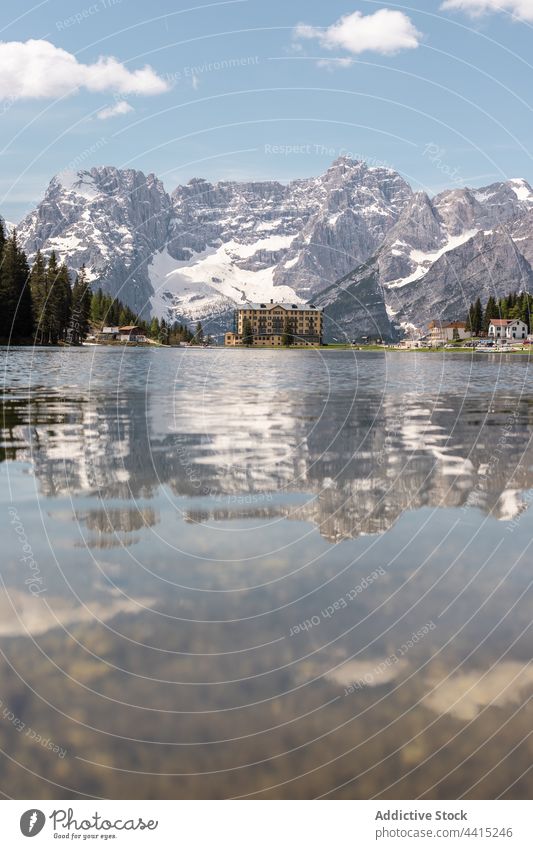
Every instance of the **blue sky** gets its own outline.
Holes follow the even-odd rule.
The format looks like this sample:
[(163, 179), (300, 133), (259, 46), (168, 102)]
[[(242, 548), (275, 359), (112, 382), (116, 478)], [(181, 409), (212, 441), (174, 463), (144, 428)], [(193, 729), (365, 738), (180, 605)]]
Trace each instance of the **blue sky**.
[(415, 188), (434, 193), (448, 186), (479, 185), (519, 175), (533, 182), (532, 138), (533, 44), (533, 0), (414, 0), (408, 5), (383, 2), (244, 0), (217, 3), (123, 0), (53, 0), (31, 3), (22, 0), (1, 12), (0, 77), (1, 155), (0, 214), (15, 222), (38, 203), (52, 175), (65, 169), (107, 164), (156, 172), (168, 190), (196, 175), (212, 179), (289, 179), (322, 173), (336, 156), (346, 153), (397, 168)]

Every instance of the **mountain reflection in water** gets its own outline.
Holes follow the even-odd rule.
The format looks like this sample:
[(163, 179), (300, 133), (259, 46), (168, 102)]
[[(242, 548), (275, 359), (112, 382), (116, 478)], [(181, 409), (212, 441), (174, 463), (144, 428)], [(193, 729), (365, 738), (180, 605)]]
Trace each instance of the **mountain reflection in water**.
[[(3, 705), (68, 751), (60, 761), (0, 722), (4, 790), (20, 798), (79, 795), (119, 797), (315, 797), (528, 797), (531, 793), (531, 606), (530, 569), (533, 404), (528, 361), (439, 355), (197, 350), (94, 349), (67, 351), (16, 349), (0, 354), (4, 377), (0, 450), (5, 544), (0, 595)], [(32, 561), (20, 559), (29, 545)], [(27, 589), (38, 578), (39, 593)]]

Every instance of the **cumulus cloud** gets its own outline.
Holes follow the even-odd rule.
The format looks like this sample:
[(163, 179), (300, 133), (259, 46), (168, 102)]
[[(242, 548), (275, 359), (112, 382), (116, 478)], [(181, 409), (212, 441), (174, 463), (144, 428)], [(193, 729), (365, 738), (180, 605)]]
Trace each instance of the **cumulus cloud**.
[(402, 12), (386, 9), (380, 9), (374, 13), (366, 15), (358, 11), (344, 16), (327, 28), (319, 28), (299, 23), (294, 32), (295, 39), (317, 39), (325, 49), (343, 49), (353, 54), (357, 54), (369, 51), (385, 54), (392, 54), (401, 50), (418, 48), (421, 35), (407, 15)]
[(164, 80), (148, 65), (140, 69), (131, 71), (115, 58), (110, 56), (101, 56), (93, 64), (85, 64), (77, 60), (75, 56), (45, 40), (31, 39), (25, 42), (0, 42), (0, 98), (21, 99), (32, 99), (55, 98), (74, 93), (82, 89), (92, 92), (112, 91), (121, 94), (155, 95), (167, 91), (170, 85)]
[(105, 120), (117, 116), (126, 114), (134, 111), (132, 106), (126, 101), (118, 101), (115, 105), (104, 108), (98, 112), (96, 117), (101, 120)]
[(491, 12), (508, 12), (513, 15), (518, 19), (528, 21), (533, 21), (533, 0), (446, 0), (441, 6), (441, 10), (461, 10), (473, 16), (477, 16)]

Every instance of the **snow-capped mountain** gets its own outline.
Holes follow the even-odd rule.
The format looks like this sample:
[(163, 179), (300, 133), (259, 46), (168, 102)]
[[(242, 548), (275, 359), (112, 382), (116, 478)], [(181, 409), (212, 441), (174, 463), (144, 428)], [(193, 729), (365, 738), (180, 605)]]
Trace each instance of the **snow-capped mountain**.
[(341, 158), (322, 177), (295, 181), (286, 185), (275, 182), (249, 183), (226, 182), (214, 184), (198, 179), (177, 188), (172, 197), (175, 215), (170, 228), (168, 244), (155, 256), (149, 269), (150, 279), (155, 291), (151, 306), (161, 315), (166, 309), (190, 317), (210, 317), (214, 307), (221, 311), (244, 301), (283, 300), (299, 302), (312, 298), (326, 285), (335, 281), (376, 250), (410, 199), (411, 190), (399, 174), (384, 168), (370, 168), (364, 163)]
[(365, 163), (341, 158), (321, 177), (295, 181), (287, 185), (276, 182), (222, 182), (214, 184), (198, 178), (176, 189), (171, 199), (155, 176), (109, 167), (60, 174), (51, 181), (41, 205), (19, 225), (20, 240), (31, 257), (39, 247), (46, 252), (53, 250), (74, 269), (85, 263), (91, 280), (141, 311), (190, 320), (216, 318), (240, 302), (273, 298), (301, 302), (348, 272), (377, 249), (411, 197), (411, 189), (399, 174), (389, 169), (368, 167)]
[(469, 304), (479, 296), (485, 301), (491, 296), (533, 287), (533, 232), (533, 191), (525, 180), (514, 179), (477, 190), (463, 189), (446, 191), (432, 199), (422, 192), (414, 194), (394, 227), (390, 230), (376, 254), (334, 286), (326, 289), (317, 301), (324, 305), (331, 305), (330, 312), (338, 323), (340, 333), (351, 330), (352, 324), (349, 314), (349, 304), (366, 301), (368, 291), (374, 291), (377, 299), (380, 290), (390, 320), (398, 328), (422, 327), (433, 318), (444, 319), (461, 318), (466, 314)]
[(331, 337), (378, 335), (388, 337), (434, 318), (462, 317), (474, 295), (500, 294), (533, 285), (533, 236), (533, 191), (527, 182), (518, 178), (479, 189), (452, 189), (432, 198), (413, 190), (397, 172), (341, 156), (322, 176), (290, 182), (209, 182), (199, 177), (176, 189), (170, 197), (155, 175), (108, 167), (58, 175), (51, 181), (41, 205), (19, 225), (19, 237), (30, 258), (39, 247), (46, 252), (53, 250), (74, 269), (85, 263), (91, 280), (146, 315), (151, 312), (169, 319), (210, 321), (214, 330), (224, 328), (234, 304), (272, 299), (299, 302), (312, 300), (327, 308)]
[(19, 239), (30, 259), (39, 248), (49, 254), (52, 250), (74, 270), (85, 264), (89, 280), (111, 294), (116, 295), (139, 311), (149, 312), (149, 303), (153, 293), (147, 271), (148, 263), (165, 242), (172, 214), (172, 203), (161, 182), (152, 174), (146, 176), (141, 172), (130, 169), (121, 170), (113, 167), (98, 167), (89, 171), (63, 172), (52, 179), (40, 205), (20, 223), (18, 230)]

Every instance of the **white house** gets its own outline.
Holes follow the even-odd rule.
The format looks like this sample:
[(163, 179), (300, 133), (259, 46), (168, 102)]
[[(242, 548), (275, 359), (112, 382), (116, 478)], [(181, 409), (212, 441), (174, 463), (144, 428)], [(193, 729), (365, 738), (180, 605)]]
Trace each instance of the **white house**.
[(104, 326), (101, 331), (96, 332), (96, 339), (99, 341), (114, 341), (118, 339), (120, 332), (120, 328), (117, 326)]
[(430, 344), (433, 346), (439, 346), (452, 341), (459, 341), (470, 337), (471, 333), (467, 331), (465, 322), (461, 321), (456, 321), (445, 323), (435, 320), (430, 322), (429, 327), (429, 332)]
[(492, 319), (489, 325), (488, 334), (490, 339), (497, 341), (504, 341), (509, 342), (526, 340), (528, 335), (528, 327), (521, 319)]

